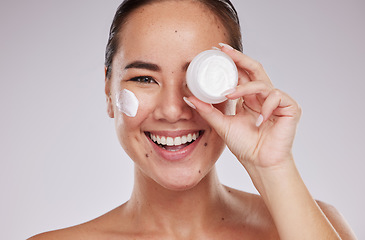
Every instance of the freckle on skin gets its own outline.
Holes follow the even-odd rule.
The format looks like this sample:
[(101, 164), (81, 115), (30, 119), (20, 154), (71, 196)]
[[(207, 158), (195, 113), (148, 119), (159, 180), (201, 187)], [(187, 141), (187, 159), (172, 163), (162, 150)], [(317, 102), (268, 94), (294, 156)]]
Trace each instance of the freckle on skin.
[(222, 221), (224, 221), (226, 219), (222, 217)]
[(209, 143), (205, 143), (204, 146), (206, 147), (208, 144)]
[(201, 170), (199, 170), (199, 174), (201, 174)]
[(177, 30), (175, 30), (175, 33), (177, 33)]

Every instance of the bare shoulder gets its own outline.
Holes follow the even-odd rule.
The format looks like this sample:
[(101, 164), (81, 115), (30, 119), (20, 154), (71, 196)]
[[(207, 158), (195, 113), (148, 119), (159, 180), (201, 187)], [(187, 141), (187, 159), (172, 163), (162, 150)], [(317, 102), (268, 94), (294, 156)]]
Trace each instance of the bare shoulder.
[[(229, 188), (227, 188), (228, 192), (236, 196), (237, 196), (237, 208), (239, 208), (239, 205), (243, 206), (247, 211), (243, 214), (248, 214), (246, 222), (252, 229), (256, 229), (261, 232), (261, 231), (275, 237), (270, 237), (270, 239), (278, 237), (276, 228), (273, 220), (270, 213), (265, 204), (261, 196), (256, 194), (253, 194)], [(335, 229), (338, 232), (342, 239), (355, 240), (357, 239), (354, 233), (349, 225), (345, 219), (337, 209), (333, 206), (324, 202), (320, 201), (316, 201), (318, 205), (327, 218)], [(264, 232), (266, 228), (266, 233)], [(268, 237), (264, 239), (269, 239)]]
[(52, 231), (39, 234), (32, 237), (27, 240), (53, 240), (74, 239), (84, 239), (83, 236), (82, 232), (79, 230), (77, 229), (80, 228), (76, 226), (74, 227), (68, 228)]
[(333, 227), (334, 227), (341, 237), (343, 239), (357, 239), (354, 233), (349, 225), (345, 219), (339, 211), (333, 206), (324, 202), (320, 201), (317, 200), (316, 202), (331, 223)]
[(29, 240), (65, 240), (78, 239), (82, 240), (83, 239), (97, 239), (97, 236), (100, 236), (100, 232), (95, 229), (92, 228), (92, 221), (88, 223), (85, 223), (71, 227), (66, 228), (47, 232), (36, 235), (28, 239)]
[(236, 217), (240, 219), (236, 219), (237, 223), (240, 221), (246, 231), (249, 230), (249, 233), (245, 232), (245, 236), (247, 236), (247, 239), (280, 239), (274, 222), (269, 211), (266, 206), (261, 196), (257, 194), (250, 193), (226, 187), (229, 194), (231, 194), (234, 199), (231, 205), (233, 211), (232, 215), (236, 215)]
[(261, 223), (273, 224), (273, 221), (269, 212), (261, 196), (257, 194), (250, 193), (226, 187), (229, 193), (235, 196), (237, 207), (242, 208), (243, 205), (245, 207), (244, 208), (249, 217), (255, 218), (260, 220)]
[[(113, 237), (112, 235), (116, 233), (110, 229), (115, 227), (116, 221), (114, 221), (120, 207), (114, 209), (107, 213), (99, 217), (88, 222), (84, 223), (74, 226), (62, 229), (47, 232), (36, 235), (27, 240), (66, 240), (78, 239), (79, 240), (86, 240), (101, 239)], [(121, 234), (119, 232), (119, 239), (123, 239)], [(119, 228), (122, 229), (122, 227)]]

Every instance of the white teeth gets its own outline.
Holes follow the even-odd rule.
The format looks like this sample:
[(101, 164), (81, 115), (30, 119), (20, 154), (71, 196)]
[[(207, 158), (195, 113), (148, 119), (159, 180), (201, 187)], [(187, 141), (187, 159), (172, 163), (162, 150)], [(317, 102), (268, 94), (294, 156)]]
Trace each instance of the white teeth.
[(166, 143), (166, 139), (163, 135), (161, 138), (161, 140), (160, 144), (164, 145), (168, 144)]
[(185, 135), (173, 138), (171, 137), (160, 136), (150, 133), (150, 138), (155, 142), (158, 144), (162, 145), (173, 146), (178, 146), (184, 144), (189, 143), (196, 140), (199, 136), (199, 132), (196, 132), (196, 133)]
[(181, 144), (186, 144), (187, 142), (187, 137), (186, 136), (182, 136), (181, 139)]
[(174, 145), (177, 146), (182, 144), (182, 140), (181, 137), (175, 137), (174, 140)]
[(172, 137), (168, 137), (167, 136), (166, 141), (167, 146), (173, 146), (174, 145), (174, 141)]
[(187, 142), (191, 142), (192, 140), (192, 136), (193, 135), (189, 134), (187, 136)]

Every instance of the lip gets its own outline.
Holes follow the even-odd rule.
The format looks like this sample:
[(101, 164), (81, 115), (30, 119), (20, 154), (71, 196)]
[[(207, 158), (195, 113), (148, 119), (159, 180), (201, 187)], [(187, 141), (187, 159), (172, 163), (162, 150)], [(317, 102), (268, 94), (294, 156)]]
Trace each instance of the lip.
[(194, 130), (196, 131), (190, 130), (185, 130), (183, 131), (155, 131), (151, 132), (151, 133), (163, 136), (170, 137), (176, 137), (189, 134), (190, 133), (194, 133), (199, 131), (200, 133), (199, 137), (193, 142), (184, 148), (180, 150), (176, 151), (169, 151), (162, 148), (156, 145), (149, 136), (148, 136), (150, 132), (145, 132), (145, 135), (148, 140), (154, 149), (156, 153), (164, 159), (168, 161), (173, 162), (181, 161), (187, 158), (194, 150), (199, 143), (201, 139), (204, 134), (204, 131)]

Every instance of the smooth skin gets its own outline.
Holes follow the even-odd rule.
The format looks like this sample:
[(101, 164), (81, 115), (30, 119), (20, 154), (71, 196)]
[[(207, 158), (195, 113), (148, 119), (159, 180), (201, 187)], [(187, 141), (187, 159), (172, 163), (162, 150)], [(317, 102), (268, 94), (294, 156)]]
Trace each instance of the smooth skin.
[[(118, 138), (124, 149), (135, 163), (135, 184), (130, 200), (106, 214), (89, 222), (73, 227), (41, 234), (30, 239), (230, 239), (356, 239), (352, 231), (340, 214), (331, 206), (314, 200), (304, 184), (296, 168), (291, 150), (296, 129), (301, 113), (299, 105), (285, 93), (275, 88), (261, 65), (247, 56), (223, 44), (220, 49), (232, 57), (239, 71), (239, 86), (226, 96), (232, 100), (218, 105), (206, 104), (193, 97), (186, 85), (185, 77), (187, 64), (200, 52), (228, 41), (228, 35), (221, 22), (205, 6), (193, 1), (162, 1), (137, 9), (129, 18), (121, 33), (120, 48), (113, 62), (112, 76), (106, 82), (107, 113), (114, 120)], [(219, 182), (214, 165), (226, 145), (246, 169), (260, 194), (254, 195), (226, 187)], [(161, 134), (182, 134), (196, 131), (204, 132), (194, 149), (188, 156), (177, 161), (170, 161), (160, 156), (145, 133), (154, 132)], [(136, 118), (128, 117), (118, 111), (115, 105), (115, 95), (124, 88), (134, 92), (140, 102)], [(127, 66), (137, 61), (149, 64)], [(137, 76), (149, 76), (137, 80)]]

